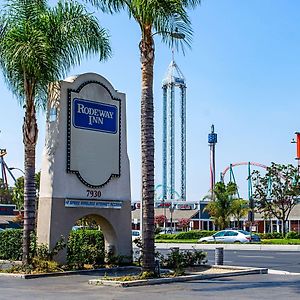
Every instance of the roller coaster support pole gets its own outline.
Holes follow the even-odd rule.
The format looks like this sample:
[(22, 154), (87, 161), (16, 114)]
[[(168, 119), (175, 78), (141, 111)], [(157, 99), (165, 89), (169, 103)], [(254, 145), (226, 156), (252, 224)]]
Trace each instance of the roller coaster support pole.
[(6, 171), (8, 172), (12, 179), (16, 182), (16, 179), (10, 169), (7, 165), (4, 160), (4, 156), (7, 154), (6, 149), (0, 149), (0, 164), (1, 172), (3, 183), (4, 188), (8, 188), (8, 181)]
[(300, 173), (300, 132), (295, 132), (297, 140), (296, 139), (297, 151), (297, 156), (296, 156), (298, 171), (298, 176)]
[(248, 221), (250, 224), (250, 233), (252, 233), (252, 225), (254, 221), (254, 201), (252, 193), (252, 185), (251, 168), (251, 164), (249, 161), (248, 166), (248, 191), (249, 207), (250, 209), (248, 215)]

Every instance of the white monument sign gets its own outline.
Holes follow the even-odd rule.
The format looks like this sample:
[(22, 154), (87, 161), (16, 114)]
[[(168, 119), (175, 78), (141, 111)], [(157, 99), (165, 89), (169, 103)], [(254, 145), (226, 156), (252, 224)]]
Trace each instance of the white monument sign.
[(93, 215), (99, 223), (104, 235), (106, 247), (114, 248), (116, 254), (131, 255), (131, 204), (129, 162), (127, 152), (126, 127), (126, 103), (125, 94), (116, 91), (106, 79), (92, 72), (67, 79), (52, 85), (48, 103), (46, 138), (42, 164), (38, 214), (38, 243), (48, 243), (52, 248), (61, 235), (68, 237), (70, 231), (78, 219), (88, 215)]

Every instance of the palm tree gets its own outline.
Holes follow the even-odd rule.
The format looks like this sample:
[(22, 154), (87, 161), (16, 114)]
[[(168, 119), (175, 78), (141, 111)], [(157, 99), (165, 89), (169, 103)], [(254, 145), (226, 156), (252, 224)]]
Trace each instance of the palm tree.
[[(143, 270), (153, 273), (155, 271), (154, 250), (154, 232), (155, 228), (154, 223), (154, 118), (153, 95), (153, 82), (154, 52), (155, 52), (153, 36), (156, 34), (161, 36), (163, 42), (176, 47), (190, 44), (192, 32), (190, 22), (186, 10), (188, 8), (194, 8), (202, 1), (198, 0), (89, 0), (85, 0), (90, 2), (105, 12), (112, 13), (126, 10), (130, 18), (133, 18), (139, 25), (141, 32), (141, 40), (139, 45), (142, 76), (141, 109), (141, 145), (142, 167), (142, 186), (143, 232), (142, 236), (143, 240)], [(186, 37), (180, 41), (178, 38)]]
[(240, 228), (240, 220), (247, 215), (250, 209), (249, 206), (249, 201), (242, 199), (234, 199), (232, 202), (232, 214), (235, 218), (238, 224), (238, 228)]
[(218, 229), (222, 230), (229, 226), (230, 218), (232, 214), (232, 208), (233, 198), (237, 192), (237, 187), (235, 183), (229, 182), (226, 186), (223, 182), (219, 182), (215, 184), (214, 193), (214, 201), (209, 202), (205, 208), (206, 211), (208, 211)]
[(1, 38), (0, 43), (0, 65), (8, 86), (24, 106), (25, 114), (23, 126), (23, 140), (25, 152), (24, 162), (25, 166), (24, 203), (23, 260), (23, 264), (28, 264), (30, 259), (29, 254), (30, 232), (34, 230), (36, 188), (35, 187), (35, 152), (38, 135), (38, 129), (36, 117), (36, 111), (37, 107), (45, 108), (48, 84), (63, 77), (72, 66), (80, 63), (82, 59), (95, 54), (99, 54), (100, 61), (110, 56), (110, 47), (107, 32), (98, 25), (98, 20), (85, 10), (84, 6), (72, 1), (59, 1), (55, 7), (49, 7), (46, 0), (7, 0), (0, 17)]

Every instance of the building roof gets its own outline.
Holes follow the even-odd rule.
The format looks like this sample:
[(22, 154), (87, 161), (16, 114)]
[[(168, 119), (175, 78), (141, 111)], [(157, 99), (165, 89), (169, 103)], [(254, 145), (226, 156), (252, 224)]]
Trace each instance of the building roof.
[(10, 224), (8, 223), (13, 222), (16, 217), (15, 215), (0, 215), (0, 224)]
[[(184, 218), (195, 220), (199, 220), (199, 211), (198, 209), (186, 210), (181, 210), (175, 209), (172, 215), (172, 220), (173, 218), (174, 222), (179, 219)], [(288, 219), (289, 220), (300, 220), (300, 204), (297, 204), (292, 210)], [(140, 219), (140, 209), (137, 209), (132, 211), (132, 219)], [(164, 215), (164, 208), (155, 208), (155, 216), (160, 215)], [(201, 212), (201, 220), (209, 220), (209, 214), (206, 212)], [(255, 220), (264, 220), (264, 218), (262, 214), (256, 213), (255, 214)], [(165, 214), (168, 220), (170, 220), (171, 216), (169, 208), (165, 208)], [(245, 218), (241, 218), (241, 220), (247, 220), (248, 216), (243, 217)], [(274, 217), (270, 218), (273, 219), (277, 219)], [(234, 220), (234, 218), (231, 219)]]
[[(297, 204), (292, 210), (289, 216), (288, 220), (300, 220), (300, 204)], [(262, 214), (256, 213), (255, 215), (255, 219), (258, 220), (263, 220), (264, 218)], [(275, 219), (275, 217), (270, 218), (273, 219)]]
[[(186, 219), (190, 219), (199, 211), (194, 209), (195, 210), (174, 210), (173, 215), (172, 213), (172, 218), (174, 221), (180, 219), (184, 218)], [(140, 209), (135, 209), (137, 210), (132, 211), (132, 219), (140, 219)], [(155, 216), (162, 215), (164, 215), (164, 208), (156, 208), (155, 211)], [(167, 208), (166, 207), (165, 212), (166, 217), (169, 221), (171, 218), (171, 214), (169, 209)]]

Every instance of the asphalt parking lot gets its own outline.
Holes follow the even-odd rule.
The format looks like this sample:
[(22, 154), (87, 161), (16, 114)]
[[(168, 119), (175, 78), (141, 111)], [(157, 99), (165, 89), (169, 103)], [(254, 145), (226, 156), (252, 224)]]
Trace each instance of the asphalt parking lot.
[(170, 299), (174, 300), (181, 299), (198, 299), (202, 298), (211, 299), (292, 299), (299, 299), (300, 291), (300, 276), (274, 275), (252, 275), (222, 278), (201, 281), (197, 280), (189, 282), (126, 288), (88, 285), (88, 279), (98, 278), (94, 275), (72, 275), (72, 276), (49, 278), (32, 279), (28, 280), (14, 278), (0, 277), (0, 299), (22, 299), (26, 300), (39, 299), (52, 299), (59, 300), (70, 299), (74, 300), (85, 299), (135, 300)]

